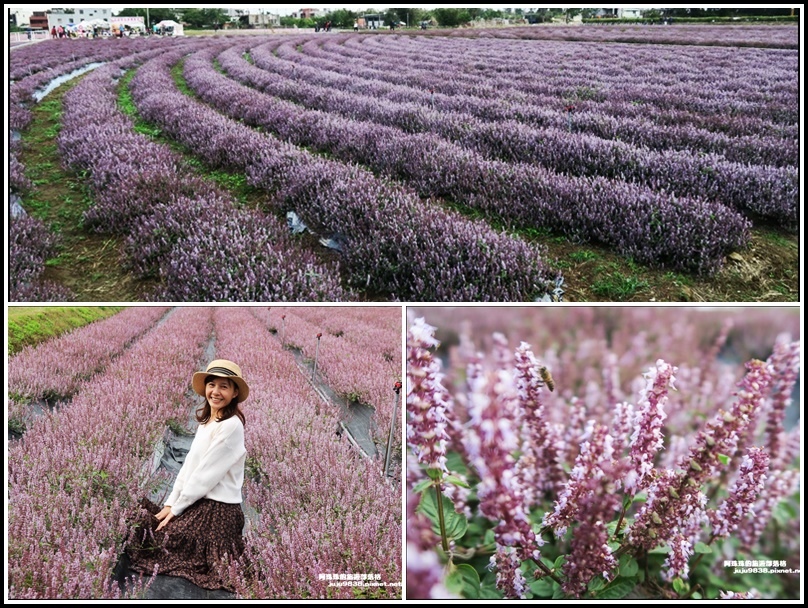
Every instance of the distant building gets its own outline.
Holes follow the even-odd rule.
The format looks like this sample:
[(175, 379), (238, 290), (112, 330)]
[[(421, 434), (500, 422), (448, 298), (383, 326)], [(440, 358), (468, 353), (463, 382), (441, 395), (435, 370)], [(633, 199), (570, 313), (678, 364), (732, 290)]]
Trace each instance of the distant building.
[(648, 9), (632, 8), (622, 8), (618, 10), (618, 17), (623, 19), (642, 18), (642, 11)]
[(649, 9), (633, 8), (600, 8), (593, 14), (597, 18), (612, 18), (635, 19), (639, 19), (643, 17), (642, 13)]
[(242, 15), (239, 19), (242, 24), (246, 24), (250, 28), (263, 28), (280, 27), (280, 16), (271, 14), (251, 14), (247, 15)]
[(48, 24), (48, 18), (47, 14), (43, 11), (33, 11), (29, 19), (29, 26), (33, 29), (49, 30), (50, 28)]
[(291, 14), (291, 17), (298, 19), (316, 18), (324, 15), (325, 14), (324, 10), (320, 9), (310, 8), (303, 8)]
[(383, 22), (383, 17), (379, 14), (365, 14), (360, 20), (360, 27), (368, 29), (373, 29), (377, 30), (382, 28)]
[(68, 9), (64, 11), (47, 11), (47, 28), (49, 29), (55, 26), (73, 24), (77, 24), (83, 21), (89, 21), (97, 19), (108, 21), (112, 19), (112, 8), (97, 8), (93, 7), (89, 8), (82, 8)]
[(21, 27), (28, 26), (30, 23), (30, 19), (34, 12), (34, 11), (16, 8), (9, 10), (9, 25)]

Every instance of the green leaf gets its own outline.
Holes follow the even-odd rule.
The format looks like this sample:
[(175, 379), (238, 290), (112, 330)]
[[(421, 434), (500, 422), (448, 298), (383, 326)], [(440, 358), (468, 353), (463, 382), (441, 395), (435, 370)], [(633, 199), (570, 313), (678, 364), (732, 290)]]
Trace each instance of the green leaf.
[(532, 582), (529, 586), (530, 590), (535, 594), (533, 595), (543, 598), (551, 598), (554, 593), (554, 585), (552, 579), (546, 577)]
[(480, 595), (480, 580), (477, 571), (471, 566), (467, 564), (460, 564), (454, 568), (447, 577), (445, 582), (447, 589), (451, 592), (461, 596), (466, 599), (479, 599)]
[(480, 589), (479, 599), (503, 599), (503, 593), (494, 586), (482, 586)]
[(620, 599), (625, 597), (633, 591), (636, 583), (634, 579), (624, 580), (619, 578), (596, 595), (596, 599)]
[(666, 554), (670, 553), (670, 547), (667, 545), (660, 545), (649, 551), (647, 552), (650, 554)]
[(431, 486), (434, 480), (427, 479), (420, 482), (413, 487), (412, 492), (416, 494), (423, 492), (427, 488)]
[(713, 553), (713, 549), (709, 546), (702, 542), (697, 542), (694, 547), (694, 552), (701, 554), (708, 554)]
[(451, 451), (446, 453), (446, 464), (448, 470), (468, 477), (468, 468), (459, 453), (455, 451)]
[(621, 577), (629, 578), (635, 576), (639, 570), (639, 566), (636, 559), (629, 555), (623, 555), (620, 560), (619, 572)]
[[(444, 518), (447, 538), (452, 539), (459, 539), (464, 535), (468, 527), (468, 522), (464, 516), (456, 512), (452, 501), (445, 495), (441, 493)], [(417, 511), (425, 514), (431, 521), (433, 530), (437, 535), (441, 535), (438, 513), (436, 488), (432, 487), (423, 492), (421, 498)]]
[(730, 461), (730, 457), (726, 455), (718, 453), (717, 456), (719, 460), (724, 466), (728, 465)]
[(560, 585), (554, 591), (552, 599), (565, 599), (565, 594), (562, 589)]
[(686, 593), (689, 589), (689, 585), (684, 581), (678, 577), (672, 581), (672, 585), (674, 590), (677, 594), (681, 595)]
[(469, 484), (460, 478), (454, 475), (450, 474), (444, 478), (444, 482), (465, 488), (470, 488)]
[(429, 478), (438, 481), (442, 479), (443, 475), (443, 471), (438, 468), (430, 468), (426, 469), (426, 473)]
[(561, 569), (563, 565), (566, 561), (566, 556), (564, 555), (560, 555), (555, 561), (553, 565), (553, 567), (557, 570)]
[(636, 502), (646, 502), (647, 500), (647, 494), (644, 492), (640, 492), (634, 497), (633, 501)]
[(602, 590), (607, 585), (607, 581), (601, 576), (595, 576), (590, 582), (588, 586), (588, 590), (593, 593), (596, 593)]
[(489, 528), (485, 533), (484, 540), (484, 544), (486, 545), (490, 545), (495, 543), (495, 534), (493, 529)]

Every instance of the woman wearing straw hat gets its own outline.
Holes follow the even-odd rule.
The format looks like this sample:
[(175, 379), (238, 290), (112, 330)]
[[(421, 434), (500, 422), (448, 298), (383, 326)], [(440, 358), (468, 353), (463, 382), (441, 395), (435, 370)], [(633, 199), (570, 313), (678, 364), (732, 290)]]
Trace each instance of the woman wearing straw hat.
[(204, 372), (195, 372), (192, 382), (193, 390), (206, 400), (196, 412), (196, 420), (200, 423), (186, 458), (178, 474), (171, 493), (162, 509), (146, 498), (142, 502), (141, 518), (137, 523), (134, 541), (127, 547), (131, 568), (150, 575), (157, 566), (158, 574), (182, 577), (205, 589), (231, 589), (224, 574), (227, 565), (242, 554), (244, 549), (242, 534), (245, 520), (241, 507), (246, 450), (244, 440), (244, 416), (239, 406), (249, 396), (249, 388), (238, 365), (229, 360), (213, 360)]

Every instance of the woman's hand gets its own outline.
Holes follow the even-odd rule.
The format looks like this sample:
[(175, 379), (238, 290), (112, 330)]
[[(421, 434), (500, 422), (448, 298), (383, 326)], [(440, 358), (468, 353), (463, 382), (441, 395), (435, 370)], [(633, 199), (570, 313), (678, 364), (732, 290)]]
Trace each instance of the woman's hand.
[(160, 523), (156, 529), (158, 531), (165, 527), (174, 517), (173, 513), (171, 511), (171, 506), (167, 505), (155, 516)]

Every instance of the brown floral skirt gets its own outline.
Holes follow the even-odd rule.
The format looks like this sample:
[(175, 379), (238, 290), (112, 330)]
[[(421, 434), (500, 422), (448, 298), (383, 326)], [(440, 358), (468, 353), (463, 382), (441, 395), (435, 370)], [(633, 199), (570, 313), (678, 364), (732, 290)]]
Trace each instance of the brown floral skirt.
[(185, 578), (199, 587), (210, 590), (222, 589), (233, 590), (227, 582), (226, 570), (230, 564), (243, 554), (244, 544), (242, 533), (245, 521), (241, 505), (224, 503), (203, 498), (186, 509), (181, 515), (174, 518), (160, 531), (154, 531), (160, 522), (154, 517), (162, 509), (147, 498), (142, 500), (138, 519), (135, 523), (132, 538), (126, 548), (131, 568), (150, 577), (156, 568), (158, 574)]

